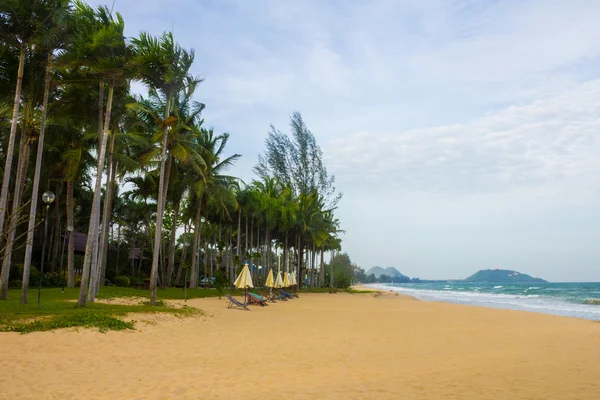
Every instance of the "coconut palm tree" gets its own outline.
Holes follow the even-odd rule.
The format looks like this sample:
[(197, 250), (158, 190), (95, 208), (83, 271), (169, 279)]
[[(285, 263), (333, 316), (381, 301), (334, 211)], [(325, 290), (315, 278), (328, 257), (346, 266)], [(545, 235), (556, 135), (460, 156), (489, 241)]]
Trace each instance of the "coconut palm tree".
[[(21, 99), (24, 79), (28, 81), (26, 86), (29, 90), (24, 101), (23, 140), (28, 125), (32, 127), (29, 139), (20, 146), (18, 169), (15, 185), (13, 210), (9, 227), (9, 236), (5, 250), (1, 283), (2, 289), (2, 298), (6, 299), (8, 280), (17, 221), (22, 204), (20, 200), (25, 183), (30, 143), (36, 139), (37, 129), (33, 128), (32, 115), (39, 102), (38, 89), (41, 86), (39, 80), (40, 75), (44, 77), (41, 124), (38, 138), (38, 148), (32, 195), (31, 209), (29, 218), (28, 245), (32, 242), (38, 196), (39, 179), (40, 175), (50, 87), (51, 67), (54, 50), (61, 46), (64, 35), (64, 24), (69, 15), (70, 9), (69, 0), (33, 0), (29, 2), (16, 2), (9, 0), (0, 5), (0, 41), (7, 45), (19, 48), (19, 63), (12, 122), (7, 151), (2, 190), (0, 194), (0, 230), (4, 223), (6, 200), (5, 192), (8, 188), (13, 153), (14, 137), (19, 114), (19, 103)], [(31, 249), (26, 252), (26, 261), (24, 271), (22, 302), (27, 303), (27, 294)], [(28, 76), (25, 77), (25, 63), (29, 63)], [(44, 65), (45, 74), (41, 73), (36, 67)]]
[(156, 305), (158, 268), (162, 235), (163, 215), (165, 206), (167, 187), (165, 183), (165, 174), (168, 134), (173, 122), (170, 116), (172, 103), (176, 96), (187, 86), (195, 86), (200, 80), (190, 76), (189, 71), (194, 59), (194, 52), (183, 49), (175, 42), (171, 33), (165, 33), (159, 38), (155, 38), (148, 34), (143, 32), (139, 37), (132, 40), (136, 50), (136, 57), (135, 61), (139, 71), (138, 77), (149, 87), (164, 96), (164, 106), (162, 139), (160, 163), (159, 186), (153, 255), (150, 283), (151, 293), (150, 303)]
[(8, 195), (19, 116), (21, 99), (21, 93), (25, 64), (26, 52), (39, 30), (39, 24), (44, 22), (37, 19), (37, 12), (42, 4), (41, 0), (24, 1), (18, 0), (5, 0), (0, 3), (0, 42), (5, 46), (12, 46), (19, 49), (19, 58), (12, 116), (8, 143), (5, 152), (5, 163), (2, 184), (0, 191), (0, 230), (3, 230), (4, 226)]
[(237, 154), (224, 158), (224, 152), (229, 139), (229, 134), (225, 133), (217, 136), (212, 129), (208, 129), (200, 128), (196, 137), (198, 141), (199, 151), (206, 164), (204, 169), (202, 178), (197, 180), (192, 184), (191, 193), (193, 197), (193, 202), (196, 206), (196, 212), (194, 220), (194, 237), (192, 247), (192, 259), (190, 283), (190, 287), (197, 287), (199, 276), (199, 265), (200, 227), (202, 214), (202, 210), (205, 209), (209, 199), (219, 204), (221, 210), (225, 207), (227, 200), (233, 197), (231, 183), (237, 179), (223, 173), (231, 166), (242, 156)]
[(79, 69), (82, 76), (91, 80), (102, 81), (108, 86), (106, 105), (101, 140), (99, 144), (93, 202), (88, 230), (88, 236), (82, 271), (81, 287), (78, 303), (79, 307), (85, 307), (87, 301), (93, 301), (96, 293), (97, 283), (97, 261), (101, 190), (102, 173), (105, 163), (105, 159), (111, 121), (111, 115), (114, 92), (116, 87), (126, 84), (128, 79), (134, 72), (131, 62), (133, 54), (132, 49), (127, 43), (124, 36), (124, 21), (120, 14), (113, 15), (106, 7), (99, 7), (95, 13), (95, 25), (89, 26), (90, 10), (89, 6), (78, 4), (75, 16), (80, 18), (82, 28), (66, 53), (64, 63)]

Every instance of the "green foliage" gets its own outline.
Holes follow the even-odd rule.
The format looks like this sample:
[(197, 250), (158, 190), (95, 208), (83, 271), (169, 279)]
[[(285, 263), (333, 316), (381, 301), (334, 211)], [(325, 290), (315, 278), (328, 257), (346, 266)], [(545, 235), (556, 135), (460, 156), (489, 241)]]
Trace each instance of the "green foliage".
[[(96, 328), (103, 332), (110, 330), (134, 329), (134, 322), (125, 322), (120, 317), (134, 313), (167, 313), (180, 316), (198, 314), (202, 311), (192, 307), (177, 308), (173, 307), (166, 307), (164, 301), (158, 306), (150, 306), (145, 304), (131, 305), (124, 305), (93, 303), (88, 303), (86, 308), (77, 308), (76, 301), (78, 293), (78, 289), (65, 289), (63, 294), (60, 288), (42, 290), (41, 307), (38, 308), (36, 303), (28, 304), (21, 304), (19, 300), (20, 296), (20, 290), (8, 290), (8, 300), (0, 301), (0, 331), (25, 333), (73, 327)], [(148, 297), (149, 291), (127, 289), (116, 287), (102, 288), (97, 298), (103, 299), (125, 297)], [(206, 293), (197, 294), (193, 297), (207, 297)], [(181, 294), (182, 290), (173, 290), (172, 294)], [(217, 296), (216, 291), (212, 290), (211, 296)]]
[(131, 282), (129, 278), (125, 276), (117, 276), (119, 277), (115, 277), (114, 280), (115, 285), (122, 287), (129, 287), (131, 284)]
[(218, 269), (214, 277), (215, 277), (215, 279), (214, 286), (218, 293), (220, 299), (223, 295), (225, 290), (225, 288), (229, 286), (229, 281), (227, 276), (225, 272), (220, 269)]
[[(348, 254), (346, 253), (340, 253), (335, 256), (331, 262), (333, 264), (334, 278), (334, 287), (339, 288), (345, 289), (352, 285), (353, 279), (354, 270), (358, 268), (357, 266), (353, 264)], [(330, 266), (329, 264), (325, 266), (325, 283), (328, 284), (329, 282), (329, 274)]]
[(134, 323), (124, 321), (108, 315), (99, 314), (92, 311), (88, 311), (78, 314), (63, 315), (53, 316), (49, 318), (35, 320), (31, 322), (17, 322), (13, 324), (0, 325), (0, 331), (9, 332), (29, 333), (35, 331), (45, 331), (66, 328), (78, 327), (91, 328), (97, 328), (101, 332), (105, 332), (109, 330), (119, 330), (134, 329)]

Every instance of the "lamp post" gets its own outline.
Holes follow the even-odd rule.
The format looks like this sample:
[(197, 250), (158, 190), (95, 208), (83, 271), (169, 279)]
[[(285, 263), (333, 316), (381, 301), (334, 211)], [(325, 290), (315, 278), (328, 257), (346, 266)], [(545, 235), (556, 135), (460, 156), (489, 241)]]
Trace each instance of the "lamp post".
[(43, 241), (42, 254), (40, 266), (40, 272), (38, 294), (38, 300), (37, 304), (40, 308), (41, 293), (43, 277), (43, 266), (45, 254), (47, 238), (48, 222), (48, 218), (49, 208), (55, 199), (54, 193), (50, 191), (47, 191), (42, 194), (42, 199), (46, 206), (46, 210), (44, 230), (44, 237)]
[(61, 293), (64, 293), (64, 289), (66, 280), (66, 276), (65, 271), (63, 267), (64, 253), (67, 242), (73, 230), (73, 226), (69, 225), (66, 229), (65, 237), (62, 248), (60, 265), (62, 280), (62, 286)]

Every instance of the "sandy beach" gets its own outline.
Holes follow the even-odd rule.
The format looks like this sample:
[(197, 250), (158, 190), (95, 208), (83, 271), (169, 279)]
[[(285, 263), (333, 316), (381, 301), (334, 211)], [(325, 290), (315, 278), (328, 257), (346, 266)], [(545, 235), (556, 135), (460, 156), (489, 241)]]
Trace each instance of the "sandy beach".
[(187, 303), (206, 311), (206, 316), (181, 319), (165, 316), (135, 316), (137, 331), (100, 333), (90, 330), (0, 334), (0, 399), (372, 399), (591, 399), (600, 399), (600, 323), (533, 313), (418, 301), (406, 296), (337, 293), (331, 294), (303, 294), (300, 299), (272, 304), (264, 308), (253, 307), (251, 312), (226, 309), (226, 299), (196, 299)]

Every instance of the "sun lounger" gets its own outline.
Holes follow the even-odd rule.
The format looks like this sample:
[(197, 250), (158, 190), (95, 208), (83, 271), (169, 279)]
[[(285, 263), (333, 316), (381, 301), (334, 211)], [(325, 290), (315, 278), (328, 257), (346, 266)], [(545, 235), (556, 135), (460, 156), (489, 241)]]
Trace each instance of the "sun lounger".
[(248, 293), (247, 294), (247, 299), (250, 304), (258, 304), (262, 306), (267, 306), (267, 299), (263, 298), (263, 297), (251, 292), (250, 292)]
[(284, 295), (289, 296), (291, 297), (289, 298), (296, 297), (294, 298), (299, 298), (299, 296), (297, 294), (288, 292), (282, 289), (281, 290), (281, 291)]
[(276, 294), (277, 293), (284, 298), (288, 299), (292, 299), (293, 297), (293, 296), (281, 289), (276, 290)]
[(227, 297), (229, 301), (228, 308), (236, 307), (240, 307), (246, 310), (250, 311), (249, 307), (248, 309), (246, 305), (246, 304), (241, 303), (230, 295), (231, 294), (227, 294), (226, 297)]
[(271, 302), (276, 302), (277, 297), (273, 295), (271, 295), (262, 291), (260, 291), (257, 293), (268, 301)]

